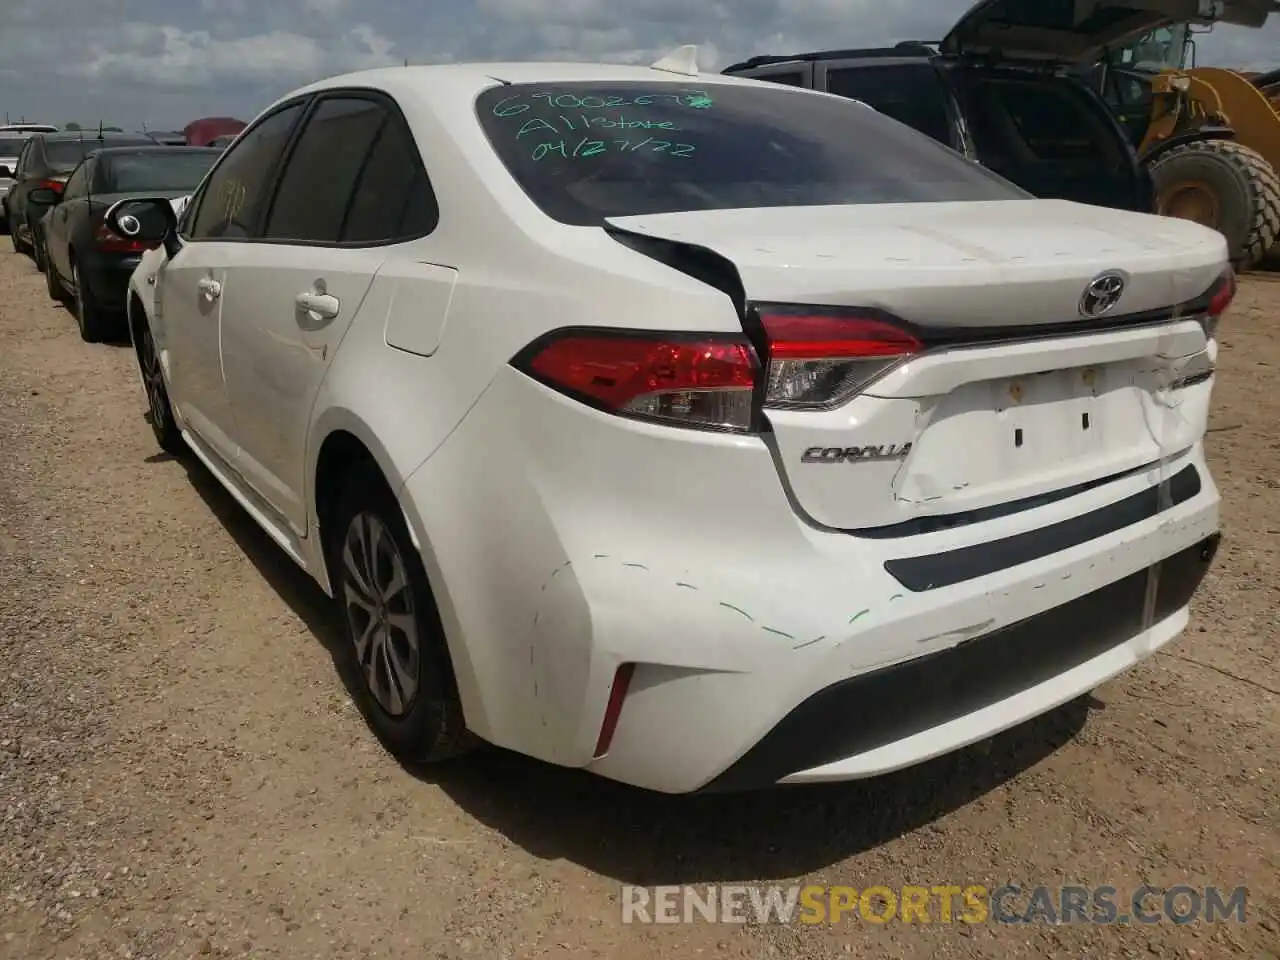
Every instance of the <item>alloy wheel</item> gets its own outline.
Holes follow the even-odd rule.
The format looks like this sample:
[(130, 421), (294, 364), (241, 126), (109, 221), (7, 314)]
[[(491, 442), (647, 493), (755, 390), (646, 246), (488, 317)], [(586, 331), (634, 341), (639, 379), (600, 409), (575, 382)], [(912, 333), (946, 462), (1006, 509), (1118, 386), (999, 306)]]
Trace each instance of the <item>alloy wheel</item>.
[(139, 346), (140, 364), (153, 427), (158, 431), (164, 429), (167, 416), (167, 393), (163, 377), (163, 372), (159, 356), (149, 332), (144, 332), (140, 339)]
[(351, 639), (369, 691), (382, 709), (393, 717), (403, 716), (411, 710), (418, 691), (420, 659), (420, 632), (405, 562), (390, 531), (377, 515), (362, 511), (351, 519), (343, 541), (341, 582), (344, 609)]

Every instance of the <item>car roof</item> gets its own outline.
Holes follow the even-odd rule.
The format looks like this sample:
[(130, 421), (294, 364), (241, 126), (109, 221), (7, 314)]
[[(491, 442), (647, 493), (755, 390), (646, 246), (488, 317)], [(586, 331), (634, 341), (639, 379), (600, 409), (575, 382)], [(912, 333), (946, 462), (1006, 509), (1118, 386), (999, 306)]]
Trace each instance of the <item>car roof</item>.
[(89, 141), (133, 141), (144, 142), (149, 140), (146, 134), (105, 131), (100, 133), (96, 130), (90, 131), (63, 131), (35, 135), (48, 142)]
[(776, 64), (795, 62), (816, 62), (829, 60), (878, 59), (896, 58), (903, 59), (924, 59), (938, 56), (938, 51), (925, 42), (915, 41), (904, 41), (892, 47), (876, 48), (857, 48), (815, 51), (784, 55), (760, 55), (725, 67), (723, 72), (728, 73)]

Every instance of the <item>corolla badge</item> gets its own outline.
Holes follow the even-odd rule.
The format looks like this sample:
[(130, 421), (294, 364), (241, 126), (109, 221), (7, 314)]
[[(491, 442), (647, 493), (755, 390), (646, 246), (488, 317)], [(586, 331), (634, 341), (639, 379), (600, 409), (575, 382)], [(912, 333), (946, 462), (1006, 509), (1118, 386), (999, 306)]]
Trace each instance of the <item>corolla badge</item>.
[(1078, 307), (1080, 315), (1087, 318), (1098, 318), (1109, 312), (1119, 303), (1126, 286), (1126, 278), (1120, 271), (1105, 271), (1092, 279), (1083, 292)]

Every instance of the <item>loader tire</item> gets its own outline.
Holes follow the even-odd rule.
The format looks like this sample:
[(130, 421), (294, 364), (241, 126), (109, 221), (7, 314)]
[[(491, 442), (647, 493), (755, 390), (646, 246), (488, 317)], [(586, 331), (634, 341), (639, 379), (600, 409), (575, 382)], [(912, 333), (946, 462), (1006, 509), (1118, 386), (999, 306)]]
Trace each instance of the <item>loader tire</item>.
[(1191, 142), (1171, 149), (1155, 158), (1149, 166), (1157, 197), (1157, 213), (1192, 220), (1219, 230), (1227, 240), (1230, 259), (1238, 270), (1251, 268), (1262, 260), (1280, 236), (1280, 177), (1268, 162), (1256, 151), (1230, 140), (1213, 139)]

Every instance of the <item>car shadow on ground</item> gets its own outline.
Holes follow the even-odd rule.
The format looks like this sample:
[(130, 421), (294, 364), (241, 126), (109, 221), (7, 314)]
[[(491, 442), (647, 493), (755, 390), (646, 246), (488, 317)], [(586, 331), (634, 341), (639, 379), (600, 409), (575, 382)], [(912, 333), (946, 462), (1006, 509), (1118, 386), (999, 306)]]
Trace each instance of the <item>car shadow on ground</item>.
[[(132, 349), (132, 343), (126, 325), (126, 321), (122, 318), (118, 318), (119, 328), (118, 332), (97, 344), (101, 346)], [(74, 303), (64, 300), (52, 301), (51, 305), (57, 308), (61, 308), (71, 319), (74, 324), (76, 318)]]
[[(501, 749), (486, 747), (448, 764), (407, 770), (422, 781), (436, 785), (470, 815), (538, 858), (568, 860), (622, 883), (650, 885), (784, 879), (808, 874), (932, 824), (1003, 784), (1058, 750), (1081, 730), (1091, 709), (1103, 706), (1088, 695), (982, 744), (906, 771), (868, 781), (808, 787), (789, 787), (744, 794), (673, 797), (638, 790), (578, 771), (549, 766)], [(355, 698), (360, 681), (349, 672), (339, 612), (321, 590), (262, 532), (194, 456), (180, 458), (198, 492), (269, 584), (304, 622), (329, 653), (346, 687)]]

